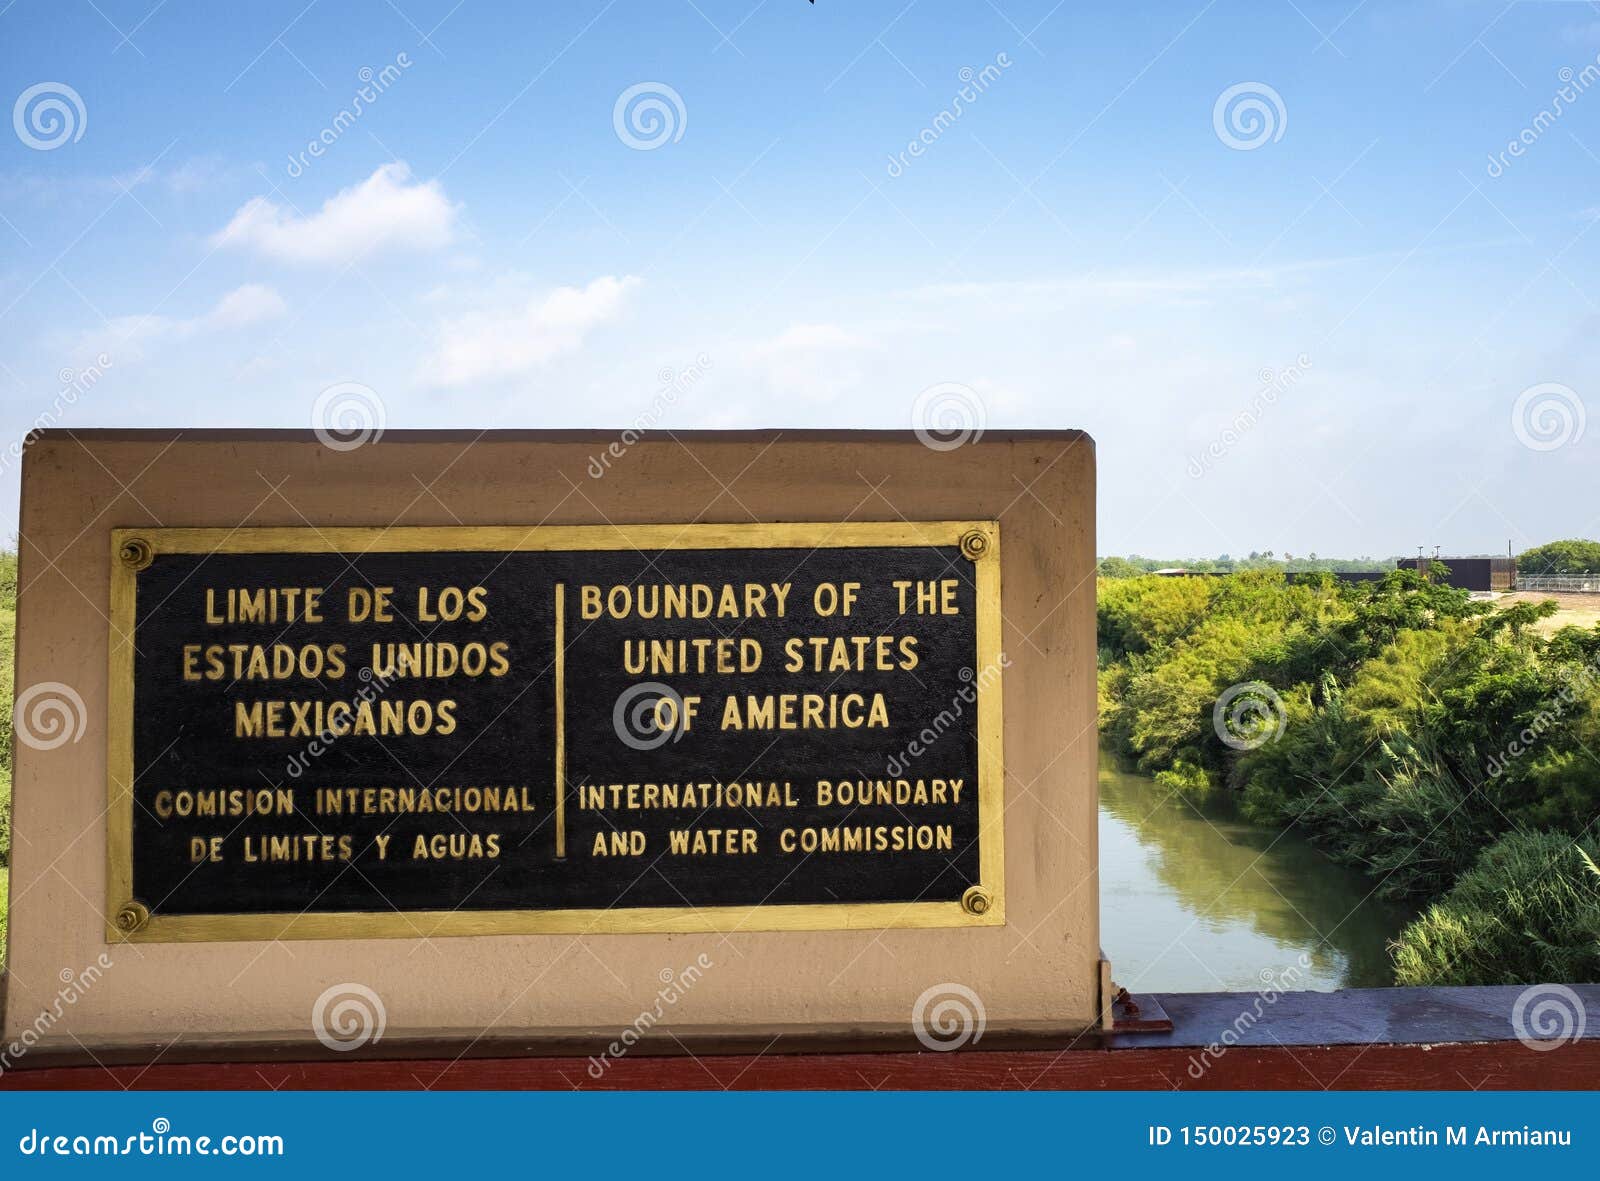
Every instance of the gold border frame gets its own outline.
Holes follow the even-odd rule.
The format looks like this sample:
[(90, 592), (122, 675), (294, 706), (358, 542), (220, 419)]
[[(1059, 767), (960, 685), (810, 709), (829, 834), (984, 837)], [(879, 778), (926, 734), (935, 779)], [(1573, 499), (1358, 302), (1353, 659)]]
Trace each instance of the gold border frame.
[[(1001, 677), (984, 673), (1001, 668), (999, 522), (971, 521), (893, 522), (412, 527), (120, 528), (112, 530), (108, 718), (108, 808), (106, 936), (109, 942), (186, 942), (294, 939), (418, 938), (480, 935), (835, 930), (1004, 926), (1003, 777)], [(607, 909), (351, 912), (173, 915), (151, 914), (135, 895), (132, 881), (134, 650), (138, 572), (160, 554), (475, 552), (715, 549), (943, 547), (957, 545), (975, 566), (976, 594), (979, 878), (958, 902), (862, 903)]]

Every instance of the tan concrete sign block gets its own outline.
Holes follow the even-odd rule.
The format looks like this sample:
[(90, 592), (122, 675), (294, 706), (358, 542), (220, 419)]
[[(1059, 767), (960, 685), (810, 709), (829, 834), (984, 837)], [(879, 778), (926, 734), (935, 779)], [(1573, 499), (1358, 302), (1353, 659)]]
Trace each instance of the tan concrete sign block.
[(1095, 850), (1094, 446), (1081, 433), (1010, 433), (938, 451), (908, 432), (769, 432), (626, 436), (597, 432), (396, 432), (346, 451), (299, 432), (47, 432), (26, 454), (20, 543), (14, 856), (6, 1040), (55, 1045), (269, 1037), (334, 1045), (400, 1035), (581, 1037), (603, 1044), (640, 1022), (682, 1038), (727, 1031), (903, 1032), (938, 1041), (944, 1000), (955, 997), (966, 1029), (1078, 1031), (1096, 1024), (1100, 997)]

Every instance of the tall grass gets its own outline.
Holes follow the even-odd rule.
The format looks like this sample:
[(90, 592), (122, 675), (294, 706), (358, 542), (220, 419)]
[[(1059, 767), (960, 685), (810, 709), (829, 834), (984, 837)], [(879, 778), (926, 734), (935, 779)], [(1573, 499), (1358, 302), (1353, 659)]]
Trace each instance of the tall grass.
[(1547, 980), (1584, 981), (1600, 980), (1600, 880), (1586, 871), (1596, 868), (1592, 854), (1563, 833), (1519, 832), (1508, 834), (1490, 846), (1448, 892), (1402, 932), (1395, 947), (1396, 982), (1403, 985), (1516, 984)]

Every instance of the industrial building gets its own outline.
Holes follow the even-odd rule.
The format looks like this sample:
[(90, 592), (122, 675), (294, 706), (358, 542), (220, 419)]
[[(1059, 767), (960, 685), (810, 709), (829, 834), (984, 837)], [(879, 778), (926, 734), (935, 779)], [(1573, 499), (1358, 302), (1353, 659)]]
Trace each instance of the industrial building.
[(1479, 592), (1508, 592), (1515, 589), (1517, 577), (1516, 559), (1511, 557), (1437, 557), (1430, 558), (1403, 558), (1396, 563), (1399, 569), (1421, 570), (1425, 573), (1442, 566), (1445, 572), (1440, 580), (1449, 586)]

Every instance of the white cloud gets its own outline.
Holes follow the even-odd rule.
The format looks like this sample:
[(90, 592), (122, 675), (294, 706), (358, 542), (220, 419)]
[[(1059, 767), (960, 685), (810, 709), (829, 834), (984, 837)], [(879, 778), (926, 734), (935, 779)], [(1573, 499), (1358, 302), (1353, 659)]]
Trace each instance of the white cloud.
[(0, 199), (21, 201), (28, 200), (43, 204), (88, 198), (98, 201), (144, 189), (156, 189), (171, 198), (183, 198), (215, 187), (225, 182), (241, 182), (248, 176), (242, 166), (224, 165), (217, 156), (192, 157), (180, 164), (168, 166), (152, 163), (121, 173), (64, 175), (17, 172), (0, 176)]
[(94, 354), (105, 353), (122, 362), (140, 359), (148, 345), (161, 340), (182, 340), (206, 333), (240, 328), (284, 315), (288, 308), (280, 295), (270, 286), (247, 284), (227, 293), (208, 311), (192, 318), (173, 318), (156, 314), (119, 316), (108, 320), (104, 331), (87, 334), (77, 347)]
[(578, 349), (589, 330), (619, 314), (630, 292), (642, 282), (636, 276), (601, 276), (584, 287), (563, 287), (507, 310), (474, 311), (440, 323), (437, 346), (423, 366), (423, 378), (433, 384), (450, 386), (523, 375), (534, 371), (560, 355)]
[(255, 197), (239, 209), (225, 228), (213, 236), (212, 244), (248, 248), (273, 259), (300, 264), (338, 264), (382, 248), (409, 250), (439, 249), (451, 243), (459, 207), (449, 202), (437, 181), (416, 182), (406, 164), (399, 162), (384, 165), (365, 180), (332, 196), (315, 214), (302, 215), (265, 197)]
[(283, 315), (287, 310), (284, 301), (273, 288), (259, 284), (246, 284), (226, 294), (211, 312), (193, 323), (198, 326), (211, 328), (238, 327)]
[(225, 166), (217, 156), (202, 156), (191, 158), (175, 166), (165, 167), (149, 164), (132, 171), (112, 176), (106, 186), (111, 191), (129, 191), (147, 185), (159, 185), (174, 195), (183, 195), (200, 191), (236, 174), (239, 170)]

